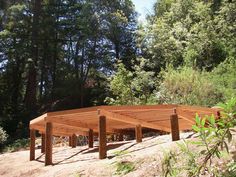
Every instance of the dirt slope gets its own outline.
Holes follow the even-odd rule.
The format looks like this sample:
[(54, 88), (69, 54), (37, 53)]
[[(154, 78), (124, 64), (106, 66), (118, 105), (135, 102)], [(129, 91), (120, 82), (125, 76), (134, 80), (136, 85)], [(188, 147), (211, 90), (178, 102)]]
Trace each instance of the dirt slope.
[[(0, 155), (0, 176), (7, 177), (25, 177), (29, 176), (36, 177), (42, 177), (46, 176), (49, 177), (53, 176), (57, 177), (78, 176), (93, 176), (97, 177), (116, 176), (125, 176), (129, 177), (142, 176), (159, 176), (160, 172), (159, 173), (161, 159), (165, 151), (171, 148), (175, 148), (175, 143), (172, 143), (170, 135), (164, 135), (164, 136), (144, 138), (142, 143), (136, 144), (135, 141), (126, 141), (109, 144), (108, 158), (103, 160), (98, 160), (98, 148), (89, 149), (86, 147), (76, 147), (78, 148), (62, 147), (53, 149), (53, 166), (44, 166), (44, 155), (40, 153), (40, 149), (36, 150), (36, 161), (29, 161), (29, 151), (23, 151), (12, 153), (8, 153)], [(135, 170), (125, 175), (120, 174), (116, 174), (117, 162), (128, 162), (135, 164)], [(180, 137), (185, 138), (192, 133), (183, 133)]]

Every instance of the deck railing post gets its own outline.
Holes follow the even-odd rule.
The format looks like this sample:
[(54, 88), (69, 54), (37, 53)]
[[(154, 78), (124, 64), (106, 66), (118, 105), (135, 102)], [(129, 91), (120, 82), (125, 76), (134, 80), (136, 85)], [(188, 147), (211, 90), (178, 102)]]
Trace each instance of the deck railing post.
[(41, 135), (41, 153), (44, 153), (45, 151), (45, 134), (43, 132)]
[(45, 140), (45, 165), (52, 165), (52, 127), (53, 129), (52, 124), (51, 122), (46, 122), (46, 128), (45, 126), (46, 131)]
[(77, 138), (76, 134), (73, 134), (72, 137), (72, 148), (76, 148), (77, 144)]
[(72, 138), (73, 137), (69, 136), (69, 146), (72, 147)]
[(99, 128), (98, 126), (99, 132), (99, 159), (105, 159), (107, 156), (106, 138), (106, 117), (102, 115), (99, 114), (100, 111), (98, 111), (99, 121)]
[(119, 133), (118, 138), (119, 141), (124, 141), (123, 133)]
[(30, 129), (30, 161), (35, 160), (35, 130), (34, 129)]
[(88, 144), (89, 148), (93, 148), (93, 142), (94, 144), (93, 135), (93, 130), (91, 129), (89, 129), (88, 136), (89, 134), (88, 139)]
[(178, 115), (177, 116), (176, 111), (173, 112), (175, 113), (170, 116), (171, 129), (172, 141), (175, 141), (180, 140), (179, 128)]
[(138, 143), (142, 142), (142, 129), (141, 125), (136, 125), (135, 130), (136, 142)]

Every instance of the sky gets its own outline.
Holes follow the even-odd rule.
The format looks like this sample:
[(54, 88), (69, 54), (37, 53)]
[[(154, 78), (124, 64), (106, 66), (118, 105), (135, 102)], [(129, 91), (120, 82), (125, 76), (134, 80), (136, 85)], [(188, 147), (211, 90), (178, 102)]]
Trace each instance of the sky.
[(132, 0), (135, 6), (136, 11), (138, 12), (140, 16), (139, 15), (139, 20), (142, 21), (146, 20), (145, 19), (145, 16), (150, 13), (152, 13), (153, 9), (153, 6), (156, 1), (157, 3), (157, 0)]

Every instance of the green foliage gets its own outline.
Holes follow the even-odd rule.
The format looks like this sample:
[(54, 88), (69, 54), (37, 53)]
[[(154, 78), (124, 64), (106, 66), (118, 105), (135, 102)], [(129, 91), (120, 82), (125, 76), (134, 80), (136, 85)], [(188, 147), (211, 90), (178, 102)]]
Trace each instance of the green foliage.
[(119, 63), (117, 73), (111, 78), (110, 87), (111, 90), (116, 97), (115, 99), (109, 98), (106, 99), (109, 104), (115, 104), (122, 105), (129, 104), (133, 104), (135, 103), (134, 98), (134, 94), (132, 90), (131, 84), (132, 80), (132, 73), (128, 71), (122, 63)]
[(226, 176), (230, 177), (235, 176), (235, 172), (236, 168), (235, 163), (232, 159), (232, 157), (229, 153), (231, 144), (233, 127), (235, 127), (236, 125), (235, 117), (236, 113), (236, 99), (233, 98), (224, 104), (222, 103), (217, 106), (221, 108), (221, 117), (216, 119), (213, 115), (211, 116), (200, 117), (196, 114), (196, 125), (193, 126), (193, 130), (198, 133), (199, 140), (195, 141), (184, 141), (177, 143), (179, 149), (174, 152), (171, 151), (165, 154), (162, 163), (162, 175), (166, 177), (167, 176), (188, 176), (190, 177), (195, 176), (208, 175), (217, 177)]
[(7, 145), (4, 150), (6, 152), (13, 152), (28, 148), (29, 147), (29, 143), (30, 143), (29, 139), (18, 139), (13, 142)]
[(211, 116), (206, 116), (202, 118), (200, 118), (197, 114), (196, 117), (196, 125), (193, 126), (193, 130), (195, 130), (198, 134), (199, 132), (199, 137), (201, 141), (195, 143), (199, 145), (199, 146), (203, 146), (205, 148), (200, 153), (204, 156), (203, 161), (199, 167), (198, 175), (201, 171), (203, 167), (204, 171), (206, 168), (210, 168), (211, 167), (212, 159), (215, 157), (221, 158), (221, 152), (225, 149), (229, 154), (229, 148), (227, 143), (230, 143), (232, 139), (231, 128), (235, 126), (236, 126), (236, 122), (235, 118), (236, 112), (236, 99), (234, 98), (233, 98), (224, 104), (222, 103), (218, 105), (222, 110), (221, 115), (219, 119), (216, 119), (213, 115)]
[(230, 161), (232, 162), (228, 163), (223, 171), (218, 171), (218, 176), (221, 177), (219, 176), (230, 177), (235, 177), (236, 171), (236, 162), (234, 162)]
[(116, 162), (115, 167), (116, 165), (116, 174), (119, 175), (124, 175), (135, 170), (135, 166), (133, 162), (125, 161), (119, 161), (121, 162)]
[(121, 150), (117, 151), (116, 150), (113, 154), (115, 155), (113, 156), (119, 156), (126, 155), (130, 152), (126, 150), (127, 151)]
[(7, 1), (1, 2), (0, 21), (0, 123), (4, 128), (12, 139), (24, 137), (28, 136), (28, 124), (31, 119), (39, 115), (43, 112), (60, 110), (91, 106), (98, 104), (104, 104), (104, 99), (108, 94), (105, 90), (107, 83), (106, 78), (115, 70), (113, 65), (119, 58), (127, 67), (134, 60), (136, 47), (135, 46), (136, 14), (132, 1), (123, 1), (119, 0), (111, 1), (106, 0), (100, 1), (89, 0), (81, 1), (66, 1), (62, 0), (52, 1), (48, 0), (44, 1)]
[(236, 24), (235, 15), (235, 1), (230, 2), (225, 0), (220, 3), (218, 1), (208, 2), (189, 0), (179, 0), (175, 1), (169, 0), (160, 0), (155, 5), (155, 15), (148, 17), (148, 23), (145, 28), (140, 28), (139, 44), (144, 58), (149, 59), (148, 67), (158, 73), (161, 69), (171, 64), (175, 68), (185, 65), (192, 67), (209, 71), (225, 60), (230, 56), (234, 58), (235, 56), (235, 29), (235, 22)]
[(156, 84), (153, 72), (146, 72), (142, 67), (142, 63), (146, 61), (142, 59), (140, 59), (140, 66), (136, 65), (133, 67), (134, 71), (132, 72), (126, 69), (124, 65), (125, 64), (119, 63), (117, 66), (117, 72), (110, 79), (110, 90), (113, 95), (114, 98), (110, 97), (106, 98), (106, 102), (109, 104), (122, 105), (129, 105), (150, 104), (155, 103), (155, 100), (153, 92), (154, 89)]
[(179, 172), (179, 171), (178, 167), (177, 169), (175, 165), (177, 162), (177, 154), (175, 152), (171, 151), (170, 152), (166, 152), (164, 153), (164, 157), (161, 164), (162, 164), (162, 176), (164, 177), (173, 176), (177, 176)]
[(178, 70), (173, 70), (175, 69), (170, 68), (162, 73), (163, 79), (164, 80), (160, 83), (159, 94), (159, 99), (161, 103), (170, 103), (183, 104), (194, 105), (211, 106), (216, 104), (220, 101), (221, 97), (221, 92), (215, 88), (213, 83), (208, 79), (207, 73), (192, 69), (192, 68), (187, 67), (183, 67)]
[(186, 171), (187, 176), (195, 176), (197, 174), (198, 170), (198, 165), (197, 160), (199, 156), (199, 154), (197, 152), (190, 150), (189, 145), (189, 143), (185, 141), (182, 142), (184, 143), (177, 143), (177, 144), (179, 148), (181, 153), (180, 154), (182, 160), (183, 160), (181, 165), (181, 169), (184, 171)]
[(231, 58), (222, 63), (215, 68), (214, 69), (210, 74), (210, 78), (214, 84), (215, 87), (223, 93), (224, 98), (222, 99), (227, 100), (228, 100), (231, 98), (236, 96), (236, 63), (235, 59)]
[(6, 141), (8, 137), (7, 133), (4, 131), (2, 127), (0, 127), (0, 145), (2, 145), (5, 141), (6, 143)]

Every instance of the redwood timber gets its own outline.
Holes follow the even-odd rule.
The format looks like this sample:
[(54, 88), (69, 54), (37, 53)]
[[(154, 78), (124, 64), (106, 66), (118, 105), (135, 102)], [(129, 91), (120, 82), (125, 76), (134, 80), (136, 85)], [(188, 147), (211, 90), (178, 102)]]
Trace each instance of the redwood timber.
[(35, 130), (34, 129), (30, 129), (30, 161), (35, 160)]
[(76, 148), (77, 144), (77, 138), (76, 134), (73, 134), (72, 137), (72, 148)]
[(141, 125), (136, 125), (135, 130), (136, 142), (138, 143), (142, 142), (142, 129)]
[(106, 138), (106, 117), (104, 116), (99, 116), (99, 159), (105, 159), (107, 156)]
[(101, 114), (105, 115), (108, 119), (116, 120), (122, 122), (136, 125), (139, 124), (143, 126), (144, 127), (155, 129), (161, 130), (163, 131), (170, 132), (169, 128), (168, 128), (164, 126), (160, 126), (157, 124), (150, 123), (143, 120), (137, 119), (130, 116), (126, 116), (119, 113), (120, 114), (104, 110), (101, 110)]
[(93, 148), (93, 142), (94, 144), (93, 135), (93, 130), (91, 129), (89, 129), (89, 133), (87, 134), (89, 134), (88, 139), (88, 144), (89, 148)]
[(48, 165), (52, 165), (52, 137), (53, 127), (51, 122), (46, 122), (46, 126), (45, 128), (46, 130), (45, 141), (46, 139), (45, 143), (46, 141), (45, 146), (46, 144), (45, 151), (45, 166)]
[(73, 137), (69, 136), (69, 146), (72, 147), (72, 138)]
[(119, 133), (118, 138), (119, 141), (124, 141), (123, 134), (124, 133)]
[(43, 132), (41, 135), (41, 153), (44, 153), (45, 151), (45, 134)]
[(174, 114), (170, 116), (171, 129), (172, 141), (176, 141), (180, 140), (179, 129), (178, 115), (176, 114)]

